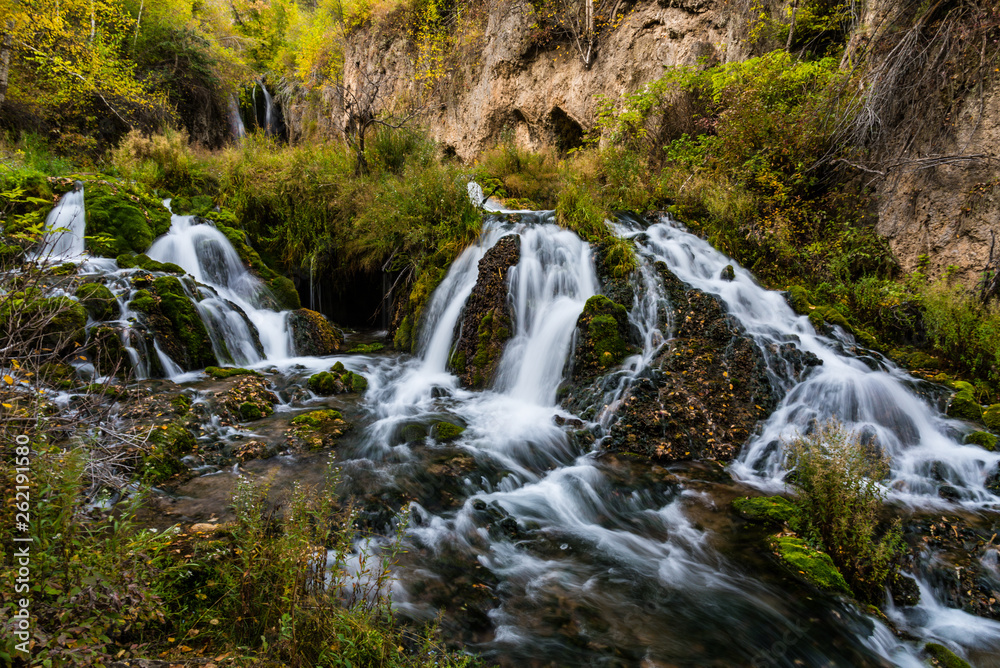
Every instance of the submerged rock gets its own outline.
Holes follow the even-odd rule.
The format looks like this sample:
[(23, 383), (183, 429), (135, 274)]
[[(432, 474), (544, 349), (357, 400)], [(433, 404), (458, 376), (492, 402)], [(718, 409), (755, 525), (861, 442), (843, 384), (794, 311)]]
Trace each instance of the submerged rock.
[(673, 308), (674, 336), (651, 365), (650, 375), (636, 381), (624, 397), (617, 422), (612, 426), (606, 447), (666, 461), (701, 459), (728, 461), (734, 457), (742, 444), (748, 440), (758, 421), (766, 418), (775, 409), (778, 398), (768, 379), (765, 361), (762, 352), (737, 321), (726, 313), (724, 305), (718, 298), (687, 286), (672, 274), (663, 262), (657, 264)]
[(500, 239), (479, 261), (477, 282), (466, 304), (459, 337), (452, 354), (451, 361), (453, 369), (466, 387), (479, 389), (489, 386), (494, 379), (505, 344), (512, 334), (511, 316), (508, 301), (508, 277), (510, 269), (516, 265), (520, 258), (520, 236), (509, 235)]
[(343, 344), (343, 334), (322, 314), (305, 308), (301, 308), (290, 312), (288, 320), (288, 326), (292, 331), (293, 342), (296, 354), (304, 356), (325, 356), (334, 354), (340, 350)]

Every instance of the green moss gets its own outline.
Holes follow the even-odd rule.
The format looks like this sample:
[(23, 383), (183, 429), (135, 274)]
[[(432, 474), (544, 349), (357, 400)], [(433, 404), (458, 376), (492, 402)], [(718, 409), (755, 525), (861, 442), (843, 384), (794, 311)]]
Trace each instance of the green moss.
[(286, 310), (293, 310), (301, 308), (301, 302), (299, 294), (292, 280), (283, 276), (277, 276), (268, 281), (268, 285), (274, 296), (279, 309)]
[(131, 360), (122, 342), (120, 330), (106, 326), (97, 326), (90, 330), (88, 341), (88, 348), (92, 359), (98, 372), (103, 375), (113, 374), (124, 375), (131, 367)]
[(367, 344), (360, 344), (353, 347), (347, 353), (358, 354), (366, 354), (380, 351), (384, 348), (384, 344), (377, 342)]
[(39, 377), (47, 383), (55, 387), (63, 389), (69, 389), (75, 385), (76, 377), (76, 373), (72, 366), (62, 363), (50, 362), (41, 365), (38, 372)]
[(197, 445), (194, 436), (178, 422), (155, 426), (150, 433), (148, 441), (151, 447), (144, 457), (142, 476), (144, 482), (151, 484), (157, 484), (186, 471), (186, 467), (180, 462), (180, 457), (194, 449)]
[(340, 374), (345, 373), (346, 369), (342, 362), (338, 361), (329, 369), (333, 373)]
[(1000, 404), (993, 404), (983, 410), (982, 417), (983, 423), (991, 430), (996, 431), (1000, 431)]
[(78, 266), (72, 262), (65, 262), (49, 270), (52, 275), (59, 276), (64, 276), (75, 275), (78, 270)]
[(350, 386), (355, 393), (361, 394), (367, 391), (368, 383), (364, 376), (357, 374), (352, 374)]
[(824, 590), (853, 595), (842, 575), (833, 562), (829, 555), (811, 547), (801, 538), (776, 536), (771, 538), (771, 547), (786, 566), (818, 588)]
[(343, 343), (343, 335), (326, 317), (319, 313), (308, 309), (301, 308), (289, 313), (288, 324), (292, 331), (294, 347), (297, 354), (302, 355), (322, 356), (331, 355), (339, 351)]
[(247, 401), (240, 404), (239, 411), (241, 418), (246, 421), (250, 421), (260, 419), (264, 416), (264, 413), (258, 405), (253, 402)]
[(977, 445), (991, 452), (995, 450), (998, 438), (997, 436), (985, 431), (976, 431), (965, 436), (964, 443)]
[(234, 368), (213, 366), (205, 367), (205, 373), (215, 379), (225, 379), (236, 376), (247, 375), (262, 377), (261, 374), (253, 370), (242, 368)]
[(412, 337), (412, 315), (405, 315), (395, 333), (393, 339), (394, 348), (398, 351), (410, 352), (413, 344)]
[(156, 237), (165, 233), (170, 227), (170, 214), (162, 205), (151, 197), (104, 185), (94, 185), (87, 188), (86, 196), (87, 218), (87, 249), (105, 255), (118, 255), (129, 252), (141, 253), (148, 249)]
[(157, 308), (157, 303), (153, 296), (148, 290), (140, 289), (135, 294), (128, 306), (132, 310), (144, 313), (149, 313), (153, 311)]
[(467, 361), (465, 351), (456, 353), (452, 356), (450, 362), (453, 370), (458, 374), (463, 374), (466, 370), (466, 365)]
[(308, 379), (307, 384), (308, 388), (316, 394), (325, 395), (331, 395), (336, 393), (336, 387), (337, 377), (333, 374), (329, 372), (320, 372), (313, 375)]
[(299, 427), (306, 427), (317, 428), (326, 422), (342, 419), (342, 415), (339, 411), (329, 409), (325, 410), (316, 410), (301, 414), (292, 419), (290, 424)]
[(976, 399), (971, 385), (961, 381), (954, 384), (957, 387), (962, 388), (952, 396), (948, 406), (947, 413), (950, 417), (977, 422), (982, 420), (983, 416), (983, 412), (982, 407)]
[(781, 524), (786, 523), (793, 525), (797, 522), (799, 517), (798, 510), (792, 502), (782, 496), (774, 496), (770, 497), (747, 497), (735, 499), (732, 503), (735, 510), (743, 517), (751, 521), (757, 522)]
[[(65, 296), (36, 299), (26, 296), (25, 300), (27, 303), (22, 315), (29, 317), (43, 314), (49, 319), (42, 329), (41, 347), (60, 350), (84, 344), (86, 338), (85, 326), (87, 321), (87, 314), (83, 304)], [(0, 328), (4, 325), (5, 316), (0, 315)], [(9, 298), (7, 306), (15, 300)]]
[(178, 415), (185, 415), (190, 410), (191, 400), (188, 396), (179, 393), (170, 399), (171, 406)]
[(114, 295), (105, 285), (98, 283), (85, 283), (77, 289), (75, 295), (93, 319), (99, 321), (109, 320), (118, 316), (119, 308)]
[(720, 278), (727, 281), (735, 281), (735, 273), (733, 265), (726, 265), (720, 274)]
[(936, 660), (937, 664), (943, 668), (971, 668), (970, 664), (955, 654), (949, 648), (937, 643), (927, 643), (924, 648), (929, 656)]
[[(153, 287), (160, 299), (159, 310), (173, 326), (173, 334), (181, 344), (185, 350), (188, 361), (188, 368), (204, 368), (216, 362), (208, 332), (195, 306), (186, 295), (179, 279), (172, 276), (165, 276), (155, 279)], [(166, 332), (159, 333), (165, 336)]]
[(441, 421), (433, 425), (431, 434), (435, 439), (442, 442), (452, 440), (460, 436), (465, 431), (464, 427), (449, 422)]
[(793, 285), (787, 289), (787, 300), (789, 304), (795, 312), (801, 315), (810, 315), (812, 306), (809, 292), (803, 286)]

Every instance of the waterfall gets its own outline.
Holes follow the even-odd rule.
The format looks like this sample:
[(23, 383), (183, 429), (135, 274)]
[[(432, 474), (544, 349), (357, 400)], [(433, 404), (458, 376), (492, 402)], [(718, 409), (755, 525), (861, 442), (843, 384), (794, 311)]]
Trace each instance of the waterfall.
[(246, 136), (246, 129), (240, 113), (238, 101), (235, 95), (231, 95), (229, 99), (229, 113), (232, 138), (238, 141)]
[[(645, 230), (637, 244), (640, 253), (652, 260), (662, 260), (682, 280), (703, 291), (721, 297), (731, 315), (741, 322), (765, 353), (773, 379), (788, 393), (758, 435), (747, 445), (731, 469), (741, 479), (775, 491), (784, 488), (783, 442), (810, 431), (817, 420), (837, 419), (850, 431), (881, 449), (891, 460), (891, 479), (886, 483), (893, 498), (920, 506), (940, 501), (938, 494), (946, 494), (971, 507), (994, 505), (1000, 500), (984, 487), (987, 476), (996, 469), (1000, 455), (957, 442), (967, 427), (940, 414), (938, 410), (911, 390), (916, 381), (880, 355), (865, 362), (844, 351), (844, 340), (816, 334), (807, 317), (796, 315), (779, 293), (761, 288), (746, 269), (667, 218)], [(822, 362), (799, 384), (789, 377), (784, 360), (773, 351), (788, 342), (803, 351), (815, 354)], [(735, 268), (735, 280), (721, 278), (727, 264)]]
[(264, 97), (265, 107), (265, 117), (264, 128), (267, 135), (272, 136), (276, 134), (276, 128), (274, 116), (274, 106), (272, 97), (266, 87), (263, 80), (259, 80), (259, 85)]
[[(172, 215), (170, 228), (167, 233), (155, 241), (147, 253), (150, 258), (179, 265), (199, 283), (204, 285), (194, 301), (210, 333), (217, 358), (241, 365), (257, 363), (264, 359), (275, 360), (285, 359), (294, 353), (287, 321), (288, 314), (268, 307), (266, 300), (268, 288), (244, 267), (238, 254), (222, 232), (208, 223), (201, 223), (193, 216)], [(264, 353), (258, 351), (254, 343), (254, 329), (259, 337)]]
[(46, 233), (42, 246), (32, 259), (53, 262), (82, 259), (84, 252), (85, 219), (84, 198), (84, 190), (81, 182), (77, 181), (73, 190), (65, 194), (47, 216), (45, 224)]

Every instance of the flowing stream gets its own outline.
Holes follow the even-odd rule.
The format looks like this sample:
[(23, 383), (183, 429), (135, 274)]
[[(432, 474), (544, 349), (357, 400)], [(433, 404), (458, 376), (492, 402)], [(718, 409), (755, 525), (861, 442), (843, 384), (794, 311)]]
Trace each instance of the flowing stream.
[[(966, 426), (941, 415), (920, 383), (877, 354), (857, 350), (848, 334), (820, 335), (775, 292), (762, 289), (746, 270), (667, 218), (650, 226), (626, 221), (614, 229), (634, 242), (640, 263), (630, 321), (640, 347), (607, 381), (597, 418), (587, 425), (559, 405), (557, 398), (573, 349), (577, 321), (588, 298), (601, 291), (588, 243), (554, 224), (550, 212), (519, 212), (519, 216), (488, 216), (481, 239), (454, 262), (425, 309), (416, 356), (336, 357), (370, 381), (363, 403), (369, 419), (353, 445), (337, 453), (348, 480), (372, 471), (385, 489), (416, 490), (397, 581), (396, 606), (411, 617), (430, 620), (444, 608), (446, 631), (506, 665), (779, 665), (920, 665), (918, 641), (900, 641), (884, 624), (841, 599), (818, 594), (789, 578), (725, 521), (717, 508), (749, 486), (784, 492), (782, 442), (833, 416), (880, 448), (892, 461), (888, 488), (893, 501), (915, 507), (995, 510), (999, 501), (984, 485), (1000, 456), (959, 442)], [(629, 385), (647, 369), (672, 329), (660, 320), (667, 298), (653, 263), (663, 261), (682, 281), (719, 297), (764, 351), (773, 385), (785, 398), (727, 471), (689, 466), (675, 471), (602, 453), (600, 444)], [(296, 358), (286, 313), (274, 309), (266, 287), (246, 269), (225, 234), (191, 216), (173, 216), (171, 229), (148, 249), (150, 259), (178, 264), (189, 274), (181, 281), (210, 333), (216, 356), (222, 363), (273, 367), (283, 378), (330, 367), (332, 358)], [(508, 295), (513, 328), (491, 388), (479, 391), (466, 390), (449, 370), (449, 358), (485, 252), (508, 234), (520, 235), (520, 258), (509, 274)], [(921, 578), (921, 604), (889, 611), (890, 619), (922, 641), (934, 640), (985, 666), (1000, 652), (1000, 624), (943, 606), (932, 586)], [(90, 259), (83, 270), (100, 276), (120, 299), (122, 339), (139, 376), (148, 375), (153, 354), (169, 377), (191, 381), (157, 344), (149, 346), (136, 330), (129, 271), (106, 259)], [(48, 255), (64, 258), (83, 254), (83, 191), (68, 194), (50, 216), (50, 227), (68, 227), (73, 233), (45, 242)], [(802, 382), (795, 381), (780, 350), (789, 344), (823, 360)], [(466, 426), (457, 442), (438, 442), (430, 426), (443, 419)], [(430, 465), (439, 455), (451, 458), (447, 469)], [(735, 280), (722, 279), (725, 266), (734, 266)], [(482, 203), (482, 191), (470, 185), (470, 196)], [(289, 397), (282, 410), (302, 407)], [(581, 438), (582, 427), (598, 438)], [(448, 487), (448, 501), (436, 491)]]

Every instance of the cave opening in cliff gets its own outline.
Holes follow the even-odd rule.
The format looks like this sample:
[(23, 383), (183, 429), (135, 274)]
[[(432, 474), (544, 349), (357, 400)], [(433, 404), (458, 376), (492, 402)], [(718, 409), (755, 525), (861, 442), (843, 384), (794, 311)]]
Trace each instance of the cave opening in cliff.
[(559, 107), (554, 107), (550, 113), (550, 122), (555, 138), (555, 142), (557, 147), (561, 152), (565, 152), (582, 147), (583, 143), (584, 132), (580, 124), (573, 119), (563, 110)]

